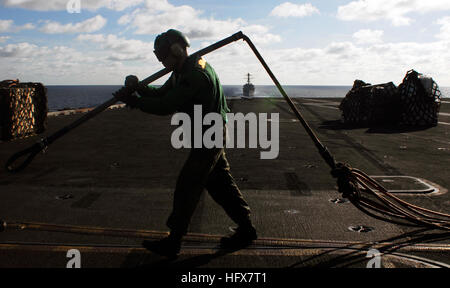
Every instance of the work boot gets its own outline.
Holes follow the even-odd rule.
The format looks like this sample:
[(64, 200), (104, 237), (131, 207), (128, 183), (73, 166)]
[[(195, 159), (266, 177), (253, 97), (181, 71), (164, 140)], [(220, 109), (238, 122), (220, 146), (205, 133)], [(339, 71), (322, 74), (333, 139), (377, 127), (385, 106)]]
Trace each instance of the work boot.
[(169, 236), (164, 238), (160, 240), (154, 241), (144, 240), (142, 244), (144, 248), (145, 248), (157, 254), (170, 258), (176, 258), (178, 255), (180, 251), (181, 245), (181, 239), (180, 237), (176, 237), (169, 235)]
[(244, 226), (240, 226), (234, 229), (235, 233), (233, 235), (221, 238), (220, 243), (221, 243), (221, 247), (227, 249), (238, 249), (243, 248), (249, 245), (255, 240), (257, 239), (257, 235), (256, 230), (251, 224)]

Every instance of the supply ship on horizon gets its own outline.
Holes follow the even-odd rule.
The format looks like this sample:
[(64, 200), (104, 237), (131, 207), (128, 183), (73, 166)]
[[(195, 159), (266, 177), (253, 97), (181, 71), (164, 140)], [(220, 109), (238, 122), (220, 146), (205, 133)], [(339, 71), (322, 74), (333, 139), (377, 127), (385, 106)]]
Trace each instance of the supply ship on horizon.
[(243, 94), (242, 98), (245, 99), (252, 99), (254, 96), (255, 88), (253, 84), (252, 84), (250, 80), (251, 80), (251, 74), (249, 73), (247, 73), (247, 82), (244, 86), (243, 84)]

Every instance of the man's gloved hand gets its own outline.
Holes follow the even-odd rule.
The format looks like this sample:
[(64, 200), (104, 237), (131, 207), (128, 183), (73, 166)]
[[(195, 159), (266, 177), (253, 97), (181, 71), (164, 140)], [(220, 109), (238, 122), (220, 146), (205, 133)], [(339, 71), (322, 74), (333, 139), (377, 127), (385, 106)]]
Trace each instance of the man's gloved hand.
[(128, 87), (134, 91), (136, 91), (138, 89), (139, 85), (139, 81), (137, 76), (133, 75), (130, 75), (126, 77), (125, 82), (125, 86)]
[(132, 108), (136, 108), (138, 104), (138, 97), (135, 95), (134, 90), (133, 91), (130, 87), (124, 86), (126, 87), (123, 87), (117, 91), (113, 93), (114, 97), (116, 98), (120, 101), (124, 102), (128, 107)]

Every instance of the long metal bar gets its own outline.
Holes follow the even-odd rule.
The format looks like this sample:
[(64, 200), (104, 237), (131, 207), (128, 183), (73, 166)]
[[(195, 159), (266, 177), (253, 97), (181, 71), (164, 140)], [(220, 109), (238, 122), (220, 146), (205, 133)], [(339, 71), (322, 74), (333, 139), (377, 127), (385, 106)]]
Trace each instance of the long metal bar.
[[(114, 97), (98, 106), (96, 108), (85, 114), (77, 120), (59, 130), (53, 134), (47, 137), (42, 139), (37, 143), (24, 150), (18, 152), (11, 156), (6, 163), (5, 167), (8, 172), (14, 173), (23, 170), (34, 158), (39, 152), (45, 149), (57, 139), (94, 117), (120, 100)], [(188, 57), (195, 57), (202, 56), (240, 39), (245, 35), (240, 31), (222, 40), (215, 43), (192, 54)], [(165, 68), (142, 80), (140, 84), (147, 85), (171, 72), (169, 69)], [(21, 164), (16, 167), (13, 166), (14, 162), (20, 158), (24, 157), (27, 156), (25, 160)]]
[[(336, 167), (336, 162), (325, 146), (323, 145), (305, 120), (303, 116), (286, 93), (277, 79), (255, 46), (249, 38), (240, 31), (232, 35), (192, 54), (190, 57), (195, 57), (202, 56), (218, 49), (233, 42), (243, 39), (247, 43), (263, 66), (277, 87), (280, 92), (304, 127), (316, 146), (319, 152), (329, 166), (333, 169)], [(6, 163), (6, 169), (10, 172), (18, 172), (25, 168), (39, 152), (45, 149), (57, 139), (103, 111), (118, 101), (114, 96), (113, 98), (98, 106), (93, 110), (87, 113), (77, 120), (30, 147), (13, 155)], [(170, 72), (167, 68), (165, 68), (139, 82), (144, 85), (147, 85)], [(28, 156), (22, 164), (17, 167), (13, 167), (14, 161), (28, 154)]]

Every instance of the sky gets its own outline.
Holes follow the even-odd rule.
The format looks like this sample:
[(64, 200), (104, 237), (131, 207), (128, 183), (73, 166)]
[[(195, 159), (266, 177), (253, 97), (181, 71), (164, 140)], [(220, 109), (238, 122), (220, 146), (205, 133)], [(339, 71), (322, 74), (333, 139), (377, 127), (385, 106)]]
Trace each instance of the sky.
[[(359, 79), (374, 84), (390, 82), (399, 85), (407, 71), (411, 69), (430, 76), (441, 86), (450, 86), (450, 0), (316, 0), (302, 1), (230, 0), (226, 1), (184, 0), (0, 0), (0, 79), (19, 79), (23, 82), (41, 82), (47, 85), (122, 85), (126, 75), (133, 74), (142, 79), (162, 69), (153, 52), (153, 41), (157, 35), (172, 28), (184, 32), (191, 41), (190, 54), (239, 31), (244, 32), (254, 43), (282, 85), (352, 85), (354, 80)], [(261, 86), (273, 83), (244, 41), (238, 41), (203, 57), (214, 67), (224, 85), (240, 85), (244, 83), (246, 73), (253, 74), (253, 83)], [(159, 85), (165, 78), (154, 82)]]

